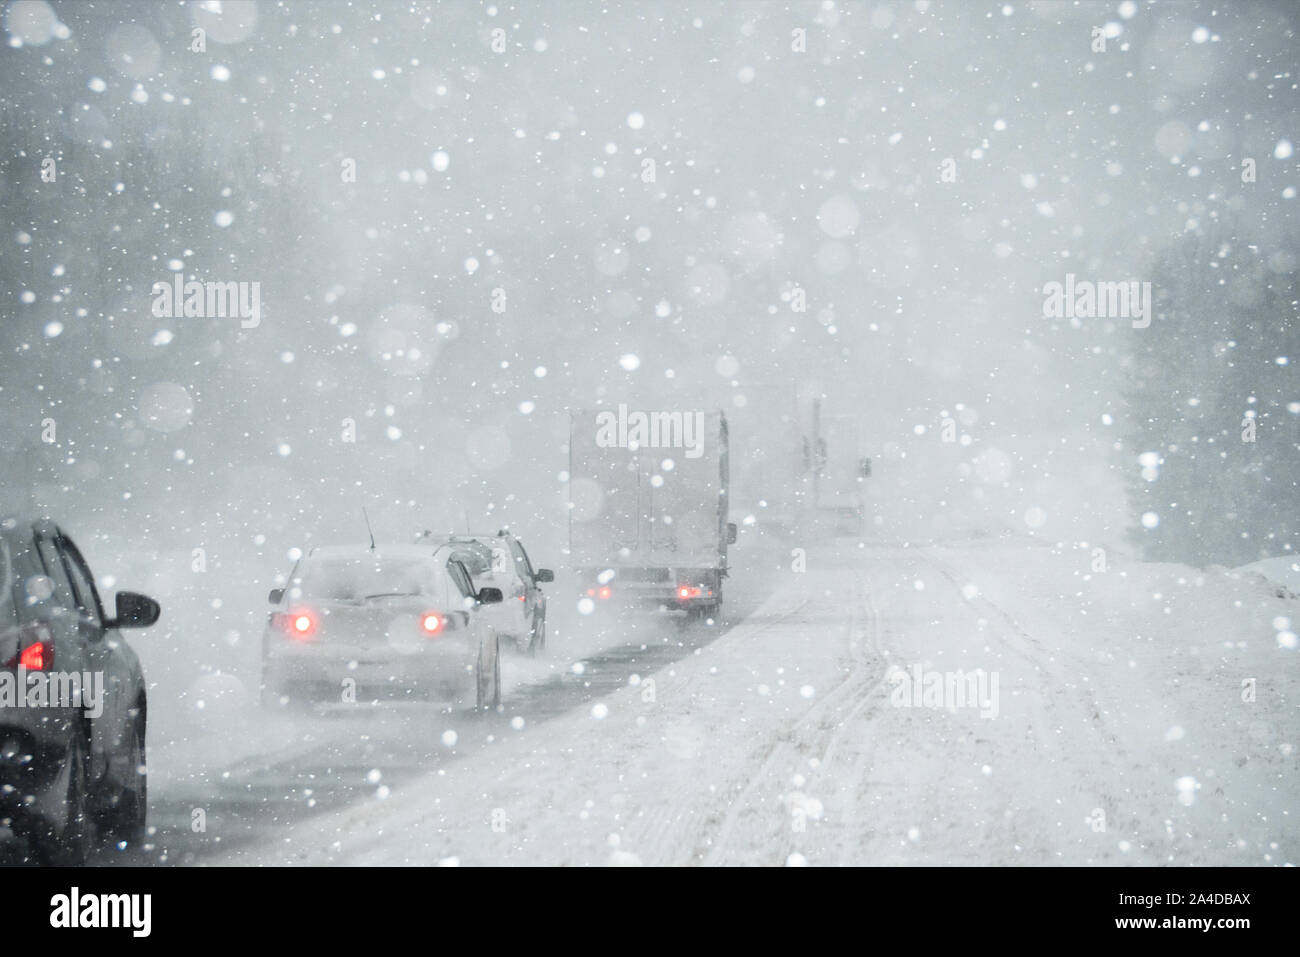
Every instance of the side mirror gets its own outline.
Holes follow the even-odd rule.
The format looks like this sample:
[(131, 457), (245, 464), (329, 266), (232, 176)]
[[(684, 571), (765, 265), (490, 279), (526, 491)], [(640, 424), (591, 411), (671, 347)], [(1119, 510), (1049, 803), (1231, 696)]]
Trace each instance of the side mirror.
[(116, 619), (107, 625), (111, 628), (138, 628), (152, 626), (160, 616), (160, 605), (153, 599), (142, 594), (126, 591), (119, 591), (116, 596)]
[(501, 603), (503, 600), (503, 594), (501, 589), (493, 587), (485, 587), (479, 590), (477, 597), (479, 603), (484, 605)]
[(726, 540), (728, 544), (735, 544), (737, 540), (737, 527), (735, 523), (728, 523), (726, 527), (727, 533)]
[(277, 605), (281, 602), (284, 594), (284, 589), (280, 588), (275, 588), (270, 591), (268, 597), (268, 601), (270, 604)]
[(536, 582), (541, 583), (549, 583), (554, 581), (554, 575), (552, 570), (544, 568), (537, 569), (534, 577)]

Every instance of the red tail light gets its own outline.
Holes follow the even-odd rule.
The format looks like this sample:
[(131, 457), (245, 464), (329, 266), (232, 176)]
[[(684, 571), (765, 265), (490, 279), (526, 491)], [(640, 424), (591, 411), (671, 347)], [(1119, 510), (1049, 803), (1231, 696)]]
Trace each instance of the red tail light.
[(677, 593), (679, 599), (684, 600), (700, 597), (701, 593), (701, 588), (693, 586), (679, 586)]
[(7, 667), (22, 667), (29, 671), (44, 671), (53, 668), (54, 653), (53, 644), (45, 642), (39, 642), (25, 648), (21, 653), (7, 663)]
[(612, 593), (610, 586), (604, 586), (599, 589), (599, 597), (602, 599), (609, 599)]
[(312, 612), (299, 610), (287, 613), (277, 612), (272, 614), (271, 623), (273, 627), (296, 639), (304, 640), (312, 636), (317, 631), (317, 618)]
[(445, 621), (443, 617), (436, 613), (428, 613), (421, 617), (421, 626), (423, 631), (428, 635), (434, 635), (442, 632), (445, 625)]
[(43, 623), (36, 623), (22, 628), (23, 639), (36, 638), (35, 642), (26, 646), (16, 655), (5, 663), (4, 667), (9, 668), (21, 667), (29, 671), (50, 671), (54, 665), (54, 652), (53, 637), (48, 627)]
[(52, 644), (39, 642), (24, 649), (19, 656), (19, 665), (30, 671), (43, 671), (53, 666), (54, 652)]

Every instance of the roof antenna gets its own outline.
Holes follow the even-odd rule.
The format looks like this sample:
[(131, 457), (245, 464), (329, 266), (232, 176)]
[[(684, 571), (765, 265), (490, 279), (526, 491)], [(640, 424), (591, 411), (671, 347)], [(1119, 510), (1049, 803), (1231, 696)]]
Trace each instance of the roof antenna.
[(376, 547), (373, 534), (365, 507), (363, 505), (362, 510), (370, 540), (370, 550), (374, 551)]

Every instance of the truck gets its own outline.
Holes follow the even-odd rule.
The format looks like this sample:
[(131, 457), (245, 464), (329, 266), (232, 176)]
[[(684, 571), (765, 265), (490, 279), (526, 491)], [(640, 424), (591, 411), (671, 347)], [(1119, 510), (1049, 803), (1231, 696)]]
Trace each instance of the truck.
[(817, 398), (812, 405), (811, 445), (812, 451), (812, 505), (819, 513), (830, 520), (833, 527), (841, 533), (860, 534), (863, 528), (865, 500), (864, 483), (871, 475), (871, 460), (865, 453), (862, 422), (859, 416), (852, 414), (828, 414), (823, 407), (823, 399)]
[(751, 515), (754, 532), (799, 537), (863, 533), (866, 494), (872, 463), (868, 455), (866, 417), (843, 397), (828, 396), (815, 386), (776, 382), (748, 386), (745, 391), (747, 403), (734, 411), (732, 418), (744, 432), (761, 438), (736, 451), (737, 480), (732, 501), (739, 514)]
[(587, 611), (602, 608), (634, 609), (689, 619), (715, 617), (722, 603), (728, 547), (736, 541), (736, 526), (728, 520), (729, 486), (729, 437), (726, 417), (720, 410), (639, 411), (620, 403), (616, 408), (577, 410), (571, 413), (568, 469), (570, 562), (579, 579), (580, 599)]

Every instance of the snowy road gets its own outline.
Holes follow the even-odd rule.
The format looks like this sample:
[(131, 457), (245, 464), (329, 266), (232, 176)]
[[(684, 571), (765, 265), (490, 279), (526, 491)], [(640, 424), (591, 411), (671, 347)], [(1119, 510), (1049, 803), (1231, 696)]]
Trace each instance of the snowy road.
[[(584, 662), (589, 681), (554, 679), (517, 690), (503, 716), (460, 723), (454, 749), (435, 740), (385, 751), (385, 741), (410, 741), (400, 718), (394, 734), (329, 771), (356, 783), (310, 815), (290, 793), (309, 783), (292, 758), (293, 781), (262, 777), (265, 788), (243, 794), (259, 839), (198, 857), (210, 863), (714, 864), (1281, 863), (1295, 860), (1297, 685), (1293, 651), (1278, 640), (1279, 623), (1296, 605), (1257, 579), (1170, 565), (1116, 565), (1097, 575), (1088, 570), (1088, 550), (1017, 544), (914, 549), (829, 544), (809, 552), (809, 573), (782, 575), (761, 605), (714, 640), (638, 658), (626, 651)], [(901, 694), (897, 674), (983, 673), (990, 678), (979, 700), (947, 704)], [(1255, 701), (1243, 700), (1243, 681), (1254, 679)], [(383, 778), (364, 781), (373, 766)]]
[[(439, 705), (423, 704), (323, 708), (303, 717), (261, 720), (271, 739), (290, 737), (294, 743), (170, 782), (162, 794), (152, 798), (150, 821), (159, 830), (146, 847), (124, 853), (105, 847), (95, 862), (104, 864), (197, 863), (233, 845), (267, 846), (284, 829), (312, 815), (359, 800), (372, 800), (379, 791), (410, 782), (511, 733), (511, 721), (523, 716), (531, 726), (625, 685), (629, 673), (651, 671), (689, 651), (712, 636), (704, 631), (680, 634), (653, 646), (620, 646), (582, 658), (582, 674), (563, 669), (537, 677), (541, 669), (520, 658), (508, 659), (504, 668), (533, 672), (533, 679), (514, 685), (504, 714), (483, 715), (447, 714)], [(445, 744), (442, 735), (452, 729), (458, 735), (454, 748)], [(203, 811), (203, 830), (193, 828), (195, 809)]]
[[(249, 708), (230, 755), (207, 754), (198, 742), (181, 742), (204, 759), (182, 771), (165, 745), (153, 756), (152, 839), (142, 848), (100, 850), (97, 863), (226, 864), (234, 863), (823, 864), (1269, 864), (1295, 860), (1297, 682), (1291, 624), (1298, 603), (1260, 577), (1174, 565), (1118, 564), (1094, 574), (1088, 549), (1017, 542), (905, 548), (840, 541), (809, 549), (807, 573), (794, 573), (755, 548), (731, 587), (730, 620), (715, 628), (646, 627), (554, 643), (549, 662), (508, 659), (506, 708), (489, 717), (441, 713), (434, 705), (340, 708), (289, 718), (268, 718)], [(964, 699), (942, 679), (959, 674), (984, 677)]]
[[(504, 712), (492, 715), (448, 714), (441, 705), (416, 703), (320, 707), (305, 715), (269, 715), (255, 706), (256, 664), (220, 681), (195, 681), (168, 664), (187, 657), (184, 643), (201, 641), (186, 624), (173, 624), (165, 638), (140, 645), (151, 678), (150, 777), (150, 839), (135, 848), (102, 847), (91, 862), (100, 865), (196, 864), (236, 846), (270, 847), (281, 832), (313, 816), (385, 792), (466, 757), (497, 740), (517, 734), (515, 723), (529, 729), (626, 686), (631, 675), (650, 674), (703, 646), (754, 609), (764, 594), (762, 560), (755, 549), (737, 561), (741, 579), (730, 588), (725, 620), (712, 627), (639, 622), (598, 627), (552, 597), (550, 655), (539, 661), (508, 653), (502, 670), (507, 692)], [(21, 863), (23, 848), (11, 840), (0, 840), (0, 863)], [(173, 617), (190, 623), (200, 617), (207, 598), (181, 607)], [(201, 725), (193, 724), (195, 696), (202, 691), (210, 713)], [(257, 605), (247, 613), (252, 632), (266, 613)], [(248, 589), (236, 577), (230, 590)], [(213, 691), (224, 688), (232, 692), (224, 699)], [(454, 744), (443, 736), (454, 731)]]

